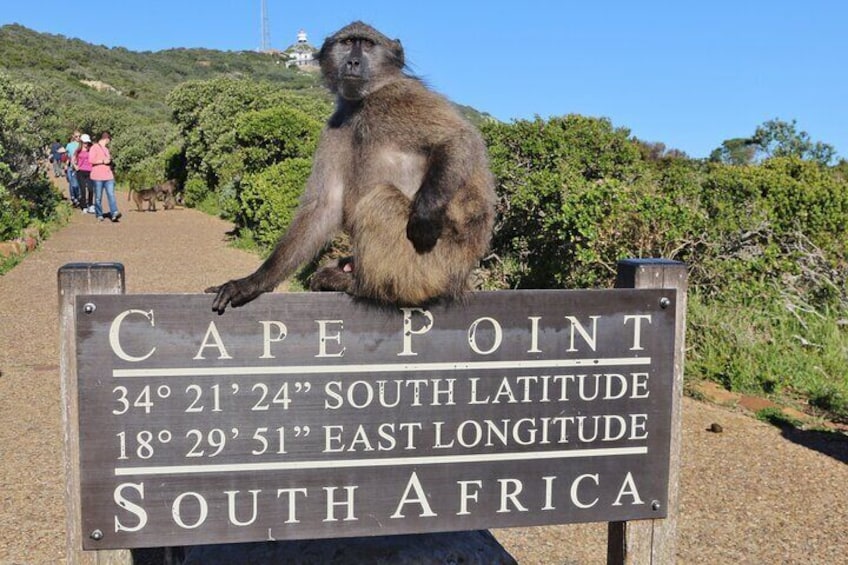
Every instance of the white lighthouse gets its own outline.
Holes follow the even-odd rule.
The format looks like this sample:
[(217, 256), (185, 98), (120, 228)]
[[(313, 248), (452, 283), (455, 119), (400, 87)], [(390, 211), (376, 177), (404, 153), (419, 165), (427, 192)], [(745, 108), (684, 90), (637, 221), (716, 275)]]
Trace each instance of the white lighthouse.
[(284, 51), (288, 56), (287, 66), (293, 66), (307, 70), (311, 68), (317, 68), (318, 64), (316, 58), (317, 50), (309, 44), (307, 33), (302, 29), (298, 31), (296, 38), (296, 43), (290, 46)]

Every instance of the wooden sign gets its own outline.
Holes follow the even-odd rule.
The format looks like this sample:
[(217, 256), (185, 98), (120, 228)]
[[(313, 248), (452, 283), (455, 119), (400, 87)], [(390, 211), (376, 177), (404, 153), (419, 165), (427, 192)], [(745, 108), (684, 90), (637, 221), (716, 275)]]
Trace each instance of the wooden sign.
[(464, 304), (423, 308), (382, 308), (335, 293), (271, 294), (221, 316), (212, 313), (209, 295), (92, 295), (76, 297), (76, 317), (82, 529), (85, 549), (95, 549), (392, 534), (664, 517), (668, 493), (670, 420), (676, 306), (674, 290), (476, 292)]

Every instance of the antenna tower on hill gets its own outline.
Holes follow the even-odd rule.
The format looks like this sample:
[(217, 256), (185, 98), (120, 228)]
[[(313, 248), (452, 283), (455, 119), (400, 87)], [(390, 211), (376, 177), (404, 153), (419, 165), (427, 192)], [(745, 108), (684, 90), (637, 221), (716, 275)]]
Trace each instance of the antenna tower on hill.
[(267, 4), (266, 0), (261, 0), (261, 41), (260, 52), (266, 52), (270, 50), (270, 36), (268, 22)]

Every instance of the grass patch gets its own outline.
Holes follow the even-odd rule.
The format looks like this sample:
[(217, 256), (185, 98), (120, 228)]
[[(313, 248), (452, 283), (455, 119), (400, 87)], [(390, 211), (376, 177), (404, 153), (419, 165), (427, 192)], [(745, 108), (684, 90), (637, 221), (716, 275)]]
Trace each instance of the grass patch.
[(26, 255), (19, 255), (3, 258), (5, 259), (0, 260), (0, 276), (4, 275), (10, 271), (16, 266), (21, 263), (25, 256)]
[(848, 418), (848, 330), (839, 324), (840, 315), (829, 312), (802, 311), (780, 300), (760, 305), (743, 306), (716, 301), (708, 303), (692, 292), (689, 298), (689, 326), (687, 336), (689, 343), (686, 372), (694, 378), (705, 378), (717, 382), (729, 390), (751, 394), (770, 395), (778, 398), (803, 396), (810, 399), (810, 404), (833, 419), (842, 420)]
[(264, 257), (270, 254), (271, 249), (261, 249), (250, 230), (240, 230), (238, 236), (232, 239), (232, 246), (238, 249), (259, 255)]
[(774, 407), (770, 407), (757, 411), (755, 415), (756, 418), (764, 422), (780, 427), (787, 427), (799, 428), (802, 426), (802, 422), (787, 415), (778, 408)]

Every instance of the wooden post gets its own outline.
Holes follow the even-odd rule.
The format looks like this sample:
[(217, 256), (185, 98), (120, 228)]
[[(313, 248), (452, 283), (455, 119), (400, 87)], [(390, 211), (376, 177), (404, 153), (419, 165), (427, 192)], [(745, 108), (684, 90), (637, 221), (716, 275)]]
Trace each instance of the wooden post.
[(124, 266), (117, 263), (73, 263), (62, 266), (58, 273), (60, 339), (60, 379), (63, 433), (63, 465), (65, 478), (66, 532), (66, 557), (68, 565), (107, 565), (132, 564), (131, 552), (127, 550), (82, 552), (82, 536), (91, 534), (81, 531), (80, 507), (79, 444), (78, 416), (79, 412), (76, 367), (75, 315), (75, 299), (77, 295), (90, 294), (125, 294)]
[(607, 563), (611, 565), (627, 564), (632, 565), (653, 564), (662, 565), (676, 562), (676, 535), (679, 504), (679, 475), (681, 444), (683, 373), (685, 338), (687, 272), (685, 264), (675, 261), (659, 259), (631, 259), (619, 261), (616, 288), (667, 288), (676, 290), (676, 305), (674, 366), (669, 463), (668, 506), (666, 519), (608, 523), (608, 540)]

